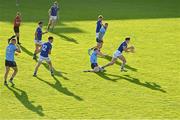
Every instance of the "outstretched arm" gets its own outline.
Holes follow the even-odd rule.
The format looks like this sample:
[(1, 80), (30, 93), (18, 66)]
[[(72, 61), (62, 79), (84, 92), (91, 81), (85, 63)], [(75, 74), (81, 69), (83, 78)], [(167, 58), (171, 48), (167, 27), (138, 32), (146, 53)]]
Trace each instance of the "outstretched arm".
[(104, 57), (107, 56), (99, 51), (96, 53), (100, 56)]

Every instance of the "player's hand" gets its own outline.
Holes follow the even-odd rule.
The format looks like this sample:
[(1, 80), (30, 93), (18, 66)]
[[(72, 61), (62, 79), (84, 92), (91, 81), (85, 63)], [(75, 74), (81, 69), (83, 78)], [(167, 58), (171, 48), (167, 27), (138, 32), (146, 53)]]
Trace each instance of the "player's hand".
[(133, 54), (135, 51), (135, 47), (133, 46), (131, 46), (130, 49)]
[(48, 31), (47, 29), (44, 33), (44, 34), (48, 33)]

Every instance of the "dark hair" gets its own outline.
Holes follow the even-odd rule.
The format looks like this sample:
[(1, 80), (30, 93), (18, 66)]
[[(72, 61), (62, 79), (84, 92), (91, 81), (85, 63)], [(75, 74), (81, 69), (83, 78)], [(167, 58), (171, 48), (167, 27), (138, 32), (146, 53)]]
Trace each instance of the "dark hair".
[(126, 37), (125, 40), (128, 41), (130, 40), (130, 37)]
[(94, 51), (98, 50), (97, 46), (95, 49), (94, 47)]
[(8, 40), (8, 44), (12, 39), (15, 39), (16, 35), (11, 36)]
[(108, 23), (105, 23), (105, 25), (108, 25)]
[(11, 40), (11, 41), (15, 41), (17, 39), (14, 38), (12, 39)]
[(39, 25), (44, 23), (42, 22), (41, 20), (38, 24)]
[(54, 37), (50, 36), (49, 35), (48, 40), (52, 40), (53, 38)]
[(103, 16), (101, 15), (99, 15), (98, 18), (103, 18)]

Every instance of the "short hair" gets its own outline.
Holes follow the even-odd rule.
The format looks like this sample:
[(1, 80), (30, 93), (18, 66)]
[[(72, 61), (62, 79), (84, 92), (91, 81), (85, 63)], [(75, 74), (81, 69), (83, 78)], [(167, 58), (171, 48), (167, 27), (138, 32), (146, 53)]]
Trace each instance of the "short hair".
[(94, 51), (98, 50), (98, 48), (94, 48)]
[(11, 41), (15, 41), (17, 39), (13, 38), (12, 37)]
[(125, 40), (128, 41), (130, 40), (130, 37), (126, 37)]
[(49, 35), (48, 40), (52, 40), (53, 38), (54, 37), (50, 36)]
[(57, 4), (59, 2), (55, 1), (54, 0), (54, 4)]
[(105, 25), (108, 25), (108, 23), (105, 23)]
[(19, 12), (17, 12), (16, 15), (21, 15), (21, 13)]
[(42, 22), (41, 20), (38, 24), (39, 25), (44, 23)]
[(13, 37), (9, 42), (11, 41), (12, 43), (12, 41), (16, 41), (15, 37), (14, 39)]
[(99, 15), (98, 18), (103, 18), (103, 16), (101, 15)]

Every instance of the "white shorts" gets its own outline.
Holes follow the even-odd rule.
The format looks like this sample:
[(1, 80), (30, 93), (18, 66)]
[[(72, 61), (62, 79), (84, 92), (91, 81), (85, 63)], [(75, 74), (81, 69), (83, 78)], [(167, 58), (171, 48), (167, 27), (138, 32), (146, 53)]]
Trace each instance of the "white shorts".
[(34, 40), (35, 44), (42, 45), (43, 43), (41, 39), (41, 41), (37, 40)]
[(113, 54), (113, 58), (117, 58), (121, 56), (123, 54), (118, 50), (114, 52), (116, 53)]
[(50, 16), (50, 20), (55, 21), (57, 20), (57, 16)]
[(44, 57), (40, 55), (39, 57), (39, 61), (42, 62), (43, 61), (50, 62), (51, 61), (49, 57)]
[(100, 37), (99, 36), (99, 33), (96, 33), (96, 38)]

